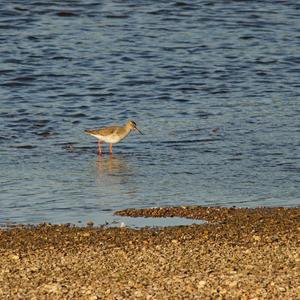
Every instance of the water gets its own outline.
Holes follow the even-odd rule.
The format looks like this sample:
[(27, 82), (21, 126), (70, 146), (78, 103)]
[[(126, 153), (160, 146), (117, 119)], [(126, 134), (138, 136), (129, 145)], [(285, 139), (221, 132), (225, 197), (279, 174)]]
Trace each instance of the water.
[[(111, 216), (112, 211), (130, 207), (146, 207), (175, 205), (266, 206), (299, 206), (300, 158), (300, 82), (300, 6), (293, 1), (100, 1), (93, 0), (81, 1), (5, 1), (0, 6), (0, 221), (35, 224), (40, 222), (67, 223), (85, 222), (91, 220), (99, 224)], [(145, 135), (132, 134), (115, 148), (112, 160), (107, 154), (98, 162), (96, 140), (83, 133), (84, 129), (99, 128), (107, 125), (124, 123), (129, 119), (134, 119)]]
[(113, 216), (105, 227), (124, 227), (138, 229), (146, 227), (155, 228), (167, 227), (174, 226), (179, 226), (198, 225), (206, 223), (202, 220), (191, 219), (179, 217), (146, 217), (148, 218), (142, 217), (123, 217), (125, 216), (119, 217)]

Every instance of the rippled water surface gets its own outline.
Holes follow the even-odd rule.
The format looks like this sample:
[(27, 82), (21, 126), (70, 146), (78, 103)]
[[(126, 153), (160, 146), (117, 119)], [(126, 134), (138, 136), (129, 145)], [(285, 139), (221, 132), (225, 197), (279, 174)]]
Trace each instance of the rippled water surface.
[[(0, 222), (34, 223), (45, 222), (84, 222), (92, 220), (100, 224), (113, 210), (134, 207), (178, 205), (267, 206), (298, 206), (300, 197), (300, 5), (295, 1), (98, 1), (4, 1), (0, 5)], [(114, 146), (114, 155), (111, 159), (107, 153), (98, 161), (96, 139), (84, 134), (84, 129), (124, 123), (129, 119), (134, 119), (145, 135), (132, 134), (120, 144)]]

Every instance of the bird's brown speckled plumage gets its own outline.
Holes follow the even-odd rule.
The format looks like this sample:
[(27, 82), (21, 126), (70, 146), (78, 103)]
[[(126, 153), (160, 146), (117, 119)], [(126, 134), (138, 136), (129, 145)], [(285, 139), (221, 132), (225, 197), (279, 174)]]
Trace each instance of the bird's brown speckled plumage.
[(135, 122), (130, 120), (123, 126), (117, 126), (117, 125), (104, 128), (100, 129), (90, 130), (85, 130), (85, 134), (86, 133), (95, 137), (99, 140), (98, 143), (99, 154), (102, 154), (101, 145), (104, 141), (105, 142), (110, 144), (110, 152), (112, 155), (112, 144), (120, 142), (123, 139), (133, 130), (136, 130), (141, 133), (141, 132), (137, 127), (136, 123)]

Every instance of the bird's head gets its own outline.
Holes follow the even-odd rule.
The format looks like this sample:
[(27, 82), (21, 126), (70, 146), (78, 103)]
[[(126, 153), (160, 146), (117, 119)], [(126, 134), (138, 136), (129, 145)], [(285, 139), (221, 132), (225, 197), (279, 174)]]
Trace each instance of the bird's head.
[(130, 130), (138, 131), (141, 135), (143, 133), (139, 130), (141, 129), (138, 129), (137, 124), (133, 121), (131, 120), (127, 122), (127, 126), (131, 129)]

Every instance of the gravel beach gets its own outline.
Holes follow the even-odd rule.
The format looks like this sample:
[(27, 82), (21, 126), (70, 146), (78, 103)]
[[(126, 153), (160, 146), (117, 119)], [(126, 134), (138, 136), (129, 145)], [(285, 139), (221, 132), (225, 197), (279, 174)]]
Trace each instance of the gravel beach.
[(126, 228), (102, 228), (86, 227), (82, 228), (64, 225), (53, 225), (45, 224), (34, 227), (21, 227), (0, 230), (0, 299), (7, 299), (300, 299), (300, 208), (265, 208), (249, 209), (193, 207), (175, 207), (173, 208), (134, 209), (117, 212), (118, 215), (155, 217), (164, 216), (182, 216), (209, 221), (202, 225), (134, 230)]

